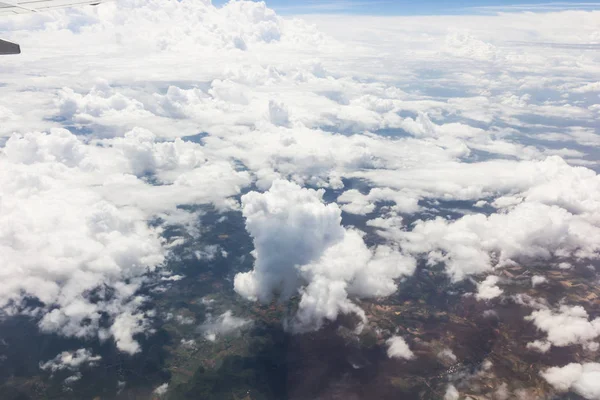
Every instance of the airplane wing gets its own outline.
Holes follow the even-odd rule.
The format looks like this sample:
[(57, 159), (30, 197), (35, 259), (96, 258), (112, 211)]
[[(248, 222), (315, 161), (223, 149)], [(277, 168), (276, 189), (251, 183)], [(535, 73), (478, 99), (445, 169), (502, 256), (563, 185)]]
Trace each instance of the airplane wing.
[(10, 15), (44, 11), (54, 9), (71, 7), (85, 5), (96, 5), (108, 0), (0, 0), (0, 17)]
[[(0, 0), (0, 18), (6, 16), (30, 13), (40, 12), (54, 9), (71, 7), (85, 5), (96, 5), (110, 0)], [(17, 44), (1, 40), (0, 41), (0, 55), (11, 54), (20, 54), (20, 48)]]

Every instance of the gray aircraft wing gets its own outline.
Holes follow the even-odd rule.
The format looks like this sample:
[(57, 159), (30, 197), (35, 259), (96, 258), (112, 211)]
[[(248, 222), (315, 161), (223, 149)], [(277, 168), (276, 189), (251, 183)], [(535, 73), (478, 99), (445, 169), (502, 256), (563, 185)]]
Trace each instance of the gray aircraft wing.
[[(0, 17), (29, 13), (41, 12), (54, 9), (63, 8), (86, 5), (96, 5), (110, 0), (0, 0)], [(0, 40), (0, 55), (13, 54), (20, 54), (20, 49), (19, 45), (8, 41)]]

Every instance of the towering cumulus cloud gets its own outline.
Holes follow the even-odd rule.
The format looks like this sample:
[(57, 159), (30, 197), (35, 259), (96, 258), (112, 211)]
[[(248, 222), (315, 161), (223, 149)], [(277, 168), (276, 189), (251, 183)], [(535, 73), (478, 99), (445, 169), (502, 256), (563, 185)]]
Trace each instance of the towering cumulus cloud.
[(275, 298), (286, 299), (298, 292), (301, 297), (298, 311), (292, 323), (293, 330), (302, 331), (317, 329), (327, 320), (335, 320), (340, 313), (354, 313), (364, 319), (364, 312), (349, 298), (383, 296), (391, 294), (397, 289), (394, 279), (412, 274), (415, 268), (415, 260), (389, 247), (381, 246), (373, 250), (367, 248), (359, 232), (341, 227), (341, 211), (336, 204), (323, 204), (323, 191), (302, 188), (291, 182), (279, 180), (274, 182), (270, 190), (264, 193), (252, 192), (242, 197), (242, 206), (247, 229), (254, 239), (256, 261), (253, 270), (235, 276), (235, 290), (245, 298), (255, 301), (268, 302)]
[(246, 298), (266, 302), (270, 301), (276, 292), (283, 298), (288, 298), (297, 292), (300, 282), (300, 271), (295, 267), (306, 265), (315, 260), (319, 259), (328, 248), (344, 239), (345, 231), (341, 224), (341, 212), (335, 204), (323, 205), (322, 200), (323, 192), (300, 188), (298, 185), (285, 181), (276, 181), (268, 192), (264, 193), (251, 192), (242, 198), (243, 210), (247, 229), (254, 239), (256, 260), (254, 271), (243, 274), (238, 274), (235, 279), (235, 290)]

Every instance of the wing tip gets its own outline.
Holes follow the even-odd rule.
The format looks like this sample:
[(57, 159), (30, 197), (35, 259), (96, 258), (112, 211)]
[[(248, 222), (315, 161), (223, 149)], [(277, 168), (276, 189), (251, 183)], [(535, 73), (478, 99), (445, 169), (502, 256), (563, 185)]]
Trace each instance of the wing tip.
[(21, 52), (20, 46), (18, 44), (6, 41), (0, 39), (0, 55), (5, 55), (20, 54)]

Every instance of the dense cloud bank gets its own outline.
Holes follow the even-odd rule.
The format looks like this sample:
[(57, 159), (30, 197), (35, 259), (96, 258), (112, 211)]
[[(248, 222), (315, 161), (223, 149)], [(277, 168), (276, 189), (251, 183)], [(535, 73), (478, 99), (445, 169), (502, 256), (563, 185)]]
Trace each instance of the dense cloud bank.
[[(135, 354), (140, 348), (135, 336), (152, 332), (150, 311), (140, 289), (157, 277), (168, 279), (164, 266), (171, 247), (163, 231), (172, 224), (191, 228), (197, 216), (178, 206), (200, 204), (241, 212), (255, 247), (253, 269), (235, 276), (233, 287), (246, 300), (265, 302), (299, 296), (298, 311), (287, 324), (295, 333), (313, 330), (345, 313), (366, 319), (359, 299), (389, 296), (397, 290), (398, 280), (411, 277), (420, 259), (429, 267), (441, 266), (453, 283), (473, 277), (478, 283), (475, 298), (487, 302), (504, 296), (501, 268), (542, 260), (552, 269), (595, 262), (600, 252), (600, 179), (597, 174), (599, 52), (584, 50), (598, 40), (598, 11), (458, 17), (416, 17), (395, 19), (310, 17), (316, 26), (298, 19), (279, 17), (262, 3), (235, 1), (219, 9), (207, 1), (124, 0), (91, 7), (0, 20), (1, 37), (22, 43), (24, 55), (3, 60), (0, 93), (0, 308), (6, 316), (25, 314), (35, 318), (41, 330), (84, 339), (113, 340), (121, 351)], [(599, 324), (577, 305), (536, 308), (528, 318), (542, 336), (528, 347), (540, 351), (576, 344), (593, 351)], [(544, 376), (553, 386), (592, 398), (598, 395), (588, 383), (595, 367), (583, 366), (548, 370)], [(211, 339), (246, 325), (227, 312), (201, 327)], [(381, 237), (380, 245), (367, 246), (361, 230), (341, 224), (343, 213), (368, 219), (366, 225)], [(410, 350), (397, 338), (388, 343), (391, 354), (408, 358)], [(531, 284), (543, 287), (545, 277), (537, 274)], [(446, 398), (457, 398), (456, 388), (449, 386)], [(567, 371), (571, 377), (566, 383), (558, 380)], [(210, 260), (211, 250), (197, 256)]]
[[(139, 311), (146, 299), (136, 293), (147, 279), (146, 274), (160, 268), (167, 254), (166, 242), (161, 236), (161, 227), (149, 227), (148, 220), (159, 215), (169, 224), (171, 220), (177, 221), (186, 214), (176, 209), (176, 205), (202, 202), (211, 203), (220, 208), (237, 207), (228, 197), (237, 193), (250, 180), (245, 172), (237, 172), (226, 161), (210, 162), (203, 157), (199, 145), (179, 140), (169, 143), (158, 143), (146, 132), (135, 130), (113, 140), (106, 140), (93, 145), (65, 130), (55, 129), (48, 133), (35, 132), (24, 135), (14, 134), (0, 151), (0, 174), (2, 205), (0, 212), (0, 246), (2, 257), (0, 308), (9, 315), (23, 313), (40, 317), (39, 326), (44, 331), (84, 338), (114, 338), (120, 350), (134, 354), (139, 348), (132, 336), (147, 330), (145, 312)], [(162, 185), (150, 185), (142, 177), (155, 172)], [(43, 303), (42, 307), (31, 305), (28, 298), (34, 298)], [(102, 316), (109, 316), (110, 325), (101, 325)], [(207, 189), (216, 182), (221, 186), (217, 189)]]

